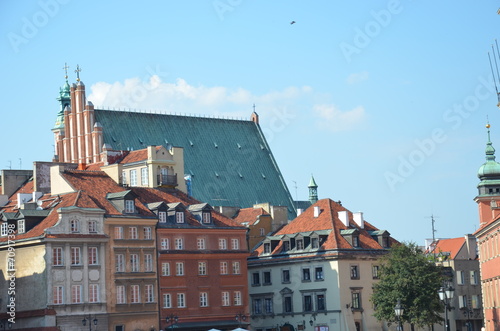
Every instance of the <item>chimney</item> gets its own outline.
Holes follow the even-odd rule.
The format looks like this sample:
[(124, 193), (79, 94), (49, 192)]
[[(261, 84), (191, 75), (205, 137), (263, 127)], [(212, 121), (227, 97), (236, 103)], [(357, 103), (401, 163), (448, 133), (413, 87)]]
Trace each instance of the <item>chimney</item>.
[(299, 208), (297, 210), (297, 216), (301, 215), (303, 213), (303, 209)]
[(473, 260), (476, 259), (477, 253), (477, 244), (476, 237), (471, 234), (466, 234), (465, 237), (466, 247), (467, 245), (468, 258), (469, 260)]
[(364, 225), (363, 212), (357, 212), (353, 213), (353, 218), (356, 223), (360, 228), (364, 228)]
[(318, 206), (314, 206), (314, 216), (315, 218), (319, 217), (320, 213), (320, 207)]
[(36, 192), (32, 192), (32, 200), (33, 202), (37, 202), (40, 197), (44, 195), (43, 194), (42, 192), (38, 192), (34, 191)]
[(347, 227), (349, 227), (348, 211), (339, 211), (338, 214), (338, 216), (341, 222)]

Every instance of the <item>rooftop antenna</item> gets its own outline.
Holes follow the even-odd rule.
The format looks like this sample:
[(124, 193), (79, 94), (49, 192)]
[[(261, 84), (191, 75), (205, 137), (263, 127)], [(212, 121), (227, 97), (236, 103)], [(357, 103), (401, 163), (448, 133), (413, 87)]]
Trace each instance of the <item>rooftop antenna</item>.
[(298, 208), (298, 195), (297, 191), (298, 185), (297, 187), (297, 182), (292, 180), (294, 184), (296, 199), (295, 198), (296, 206), (296, 211)]
[(23, 159), (19, 158), (19, 169), (22, 169), (22, 160)]
[(435, 217), (432, 213), (431, 216), (426, 218), (431, 218), (432, 234), (432, 244), (431, 244), (434, 257), (434, 259), (436, 259), (435, 244), (436, 240), (435, 238), (435, 234), (437, 231), (434, 226), (435, 222)]
[(491, 71), (493, 76), (493, 80), (495, 88), (497, 94), (497, 98), (499, 103), (496, 105), (500, 104), (500, 96), (498, 92), (497, 84), (496, 83), (496, 79), (492, 64), (490, 53), (488, 51), (488, 54), (490, 66)]
[(12, 168), (12, 161), (11, 160), (7, 161), (9, 162), (9, 170), (13, 169)]

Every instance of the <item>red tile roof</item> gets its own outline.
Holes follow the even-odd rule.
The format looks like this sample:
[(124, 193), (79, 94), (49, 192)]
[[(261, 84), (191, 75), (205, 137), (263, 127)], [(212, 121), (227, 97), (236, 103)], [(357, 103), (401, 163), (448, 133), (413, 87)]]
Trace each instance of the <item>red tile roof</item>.
[(263, 215), (268, 215), (268, 213), (262, 208), (244, 208), (239, 210), (238, 215), (233, 219), (241, 225), (242, 224), (246, 223), (249, 225), (253, 225), (257, 220), (258, 216)]
[[(144, 149), (132, 151), (127, 152), (127, 153), (119, 163), (124, 164), (138, 162), (142, 161), (147, 160), (148, 154), (147, 148), (144, 148)], [(162, 147), (160, 146), (156, 146), (155, 149), (157, 151)]]
[(442, 239), (438, 240), (434, 249), (429, 253), (450, 253), (449, 259), (455, 259), (460, 250), (463, 246), (465, 243), (465, 239), (464, 237), (460, 237), (458, 238), (446, 239)]
[[(327, 239), (323, 244), (321, 248), (325, 250), (350, 250), (369, 249), (383, 249), (379, 243), (367, 232), (380, 230), (365, 220), (363, 229), (353, 221), (352, 213), (344, 207), (330, 199), (322, 199), (307, 209), (299, 216), (276, 232), (274, 236), (324, 230), (331, 230)], [(357, 229), (359, 234), (359, 248), (354, 248), (341, 234), (341, 230), (347, 230), (349, 229)], [(338, 211), (348, 211), (349, 219), (349, 228), (338, 218)], [(318, 217), (314, 217), (314, 207), (319, 207), (320, 213)], [(259, 256), (263, 251), (262, 245), (255, 251)], [(274, 252), (279, 252), (281, 248), (281, 243), (275, 248)], [(398, 242), (390, 236), (390, 245)]]

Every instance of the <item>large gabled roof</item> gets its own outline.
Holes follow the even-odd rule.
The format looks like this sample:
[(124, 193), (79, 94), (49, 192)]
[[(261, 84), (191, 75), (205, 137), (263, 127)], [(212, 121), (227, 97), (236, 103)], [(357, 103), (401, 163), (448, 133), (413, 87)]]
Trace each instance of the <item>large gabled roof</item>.
[(293, 201), (259, 125), (249, 120), (240, 120), (132, 112), (95, 109), (95, 120), (103, 126), (103, 142), (116, 150), (139, 150), (151, 145), (164, 145), (169, 144), (184, 148), (185, 174), (191, 175), (193, 197), (214, 206), (236, 206), (244, 208), (251, 207), (256, 203), (269, 203), (273, 205), (288, 206), (290, 219), (295, 216)]
[(460, 237), (456, 238), (446, 239), (441, 239), (437, 240), (433, 250), (428, 253), (440, 254), (444, 254), (449, 255), (449, 259), (455, 259), (457, 255), (465, 244), (465, 237)]

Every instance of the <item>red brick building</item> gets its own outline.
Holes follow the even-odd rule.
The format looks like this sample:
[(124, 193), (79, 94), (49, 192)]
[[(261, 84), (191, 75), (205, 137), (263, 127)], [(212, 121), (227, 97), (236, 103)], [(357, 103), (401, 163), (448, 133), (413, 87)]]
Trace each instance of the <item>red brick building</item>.
[(488, 126), (488, 141), (486, 147), (486, 162), (479, 168), (478, 175), (480, 182), (478, 185), (478, 196), (474, 199), (478, 203), (480, 223), (480, 227), (475, 234), (478, 242), (481, 277), (481, 284), (483, 296), (484, 327), (486, 331), (493, 331), (500, 330), (500, 219), (500, 163), (495, 161), (495, 150), (492, 145), (490, 138), (489, 123)]

